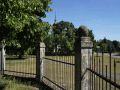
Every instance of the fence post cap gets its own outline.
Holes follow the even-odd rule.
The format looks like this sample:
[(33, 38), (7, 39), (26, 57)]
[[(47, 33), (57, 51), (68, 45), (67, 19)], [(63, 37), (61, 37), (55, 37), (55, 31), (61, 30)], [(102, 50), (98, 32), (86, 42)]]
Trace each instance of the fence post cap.
[(82, 25), (78, 28), (78, 31), (79, 37), (88, 37), (89, 33), (89, 30), (86, 26)]

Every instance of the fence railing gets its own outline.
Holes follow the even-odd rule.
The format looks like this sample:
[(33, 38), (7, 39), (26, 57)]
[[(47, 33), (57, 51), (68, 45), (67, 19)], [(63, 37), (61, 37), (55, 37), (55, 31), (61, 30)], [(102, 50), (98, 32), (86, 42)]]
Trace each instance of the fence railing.
[(32, 54), (24, 54), (20, 57), (19, 58), (20, 54), (19, 53), (18, 54), (19, 50), (12, 48), (7, 48), (3, 46), (1, 46), (0, 49), (0, 72), (2, 72), (2, 74), (12, 75), (13, 76), (24, 77), (28, 77), (32, 78), (36, 76), (36, 55)]
[(44, 83), (45, 83), (49, 86), (53, 88), (55, 90), (74, 90), (75, 86), (75, 78), (74, 80), (75, 74), (74, 76), (75, 72), (75, 65), (74, 56), (46, 56), (48, 57), (44, 57), (42, 61), (42, 66), (43, 70), (42, 75), (43, 79), (42, 77)]
[[(52, 53), (52, 52), (46, 53), (49, 55), (45, 55), (45, 47), (44, 43), (40, 44), (41, 45), (38, 44), (36, 55), (29, 55), (25, 56), (23, 60), (17, 60), (15, 55), (12, 55), (8, 54), (8, 56), (6, 58), (6, 63), (4, 59), (3, 51), (0, 51), (0, 72), (1, 70), (4, 75), (4, 71), (10, 73), (8, 74), (13, 73), (10, 75), (15, 75), (15, 74), (19, 75), (23, 72), (26, 76), (32, 74), (30, 73), (34, 74), (35, 77), (36, 75), (36, 79), (43, 82), (54, 89), (55, 90), (120, 90), (120, 57), (116, 58), (117, 57), (113, 56), (111, 52), (109, 54), (105, 54), (102, 52), (97, 52), (97, 53), (92, 51), (92, 46), (91, 42), (88, 37), (82, 37), (80, 43), (75, 43), (77, 44), (75, 47), (75, 56), (72, 52), (72, 54), (67, 54), (66, 51), (63, 51), (63, 53), (59, 52), (58, 51), (58, 55), (57, 52)], [(2, 49), (0, 49), (0, 50), (4, 50)], [(34, 67), (33, 69), (31, 68)]]
[[(4, 74), (17, 76), (22, 77), (31, 77), (31, 78), (36, 76), (36, 59), (35, 55), (25, 55), (21, 57), (23, 58), (20, 58), (16, 55), (12, 55), (8, 54), (10, 55), (6, 55), (5, 66), (4, 70)], [(11, 52), (13, 51), (11, 50), (10, 50)]]
[(120, 67), (119, 61), (120, 63), (120, 58), (118, 58), (118, 59), (113, 56), (112, 56), (111, 52), (109, 54), (105, 55), (103, 54), (105, 53), (97, 53), (91, 61), (91, 63), (90, 68), (86, 69), (90, 72), (90, 90), (120, 90), (120, 72), (119, 65)]

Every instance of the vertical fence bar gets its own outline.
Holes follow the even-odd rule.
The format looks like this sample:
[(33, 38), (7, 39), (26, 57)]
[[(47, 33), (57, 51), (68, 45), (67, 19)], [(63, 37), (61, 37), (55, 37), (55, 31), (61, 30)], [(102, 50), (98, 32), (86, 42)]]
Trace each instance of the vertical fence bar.
[[(110, 56), (110, 61), (109, 65), (110, 67), (109, 66), (110, 70), (110, 74), (109, 72), (110, 76), (110, 81), (111, 79), (111, 47), (110, 50), (110, 54), (109, 52)], [(109, 89), (111, 90), (111, 84), (109, 84)]]
[[(101, 72), (101, 68), (100, 57), (99, 58), (99, 75)], [(100, 90), (101, 86), (100, 88), (101, 85), (100, 82), (100, 78), (99, 76), (99, 90)]]
[[(104, 52), (102, 47), (102, 77), (104, 75), (103, 71), (104, 63)], [(104, 89), (104, 83), (102, 78), (102, 90)]]
[[(96, 86), (95, 83), (96, 85), (95, 80), (96, 82), (95, 77), (95, 73), (94, 75), (94, 90), (96, 90)], [(95, 58), (96, 59), (94, 56), (94, 72), (96, 69), (95, 65), (96, 66)]]
[[(75, 70), (75, 67), (73, 65), (72, 70), (72, 79), (73, 83), (72, 81), (73, 89), (74, 90), (75, 90), (75, 81), (74, 77), (75, 73), (74, 74)], [(71, 56), (72, 60), (72, 64), (75, 64), (74, 56)]]
[[(54, 67), (55, 65), (54, 69), (55, 67), (55, 73), (54, 71), (55, 75), (54, 78), (55, 76), (54, 82), (57, 83), (56, 80), (56, 63), (58, 62), (54, 62)], [(55, 60), (57, 60), (57, 57), (58, 53), (56, 48), (56, 52), (54, 53), (56, 53)], [(57, 86), (55, 86), (55, 89), (57, 89)], [(61, 66), (61, 68), (62, 68), (62, 67)]]
[[(108, 75), (107, 74), (107, 64), (106, 67), (106, 79)], [(106, 90), (107, 90), (107, 80), (106, 82)]]
[[(94, 60), (93, 56), (94, 58), (93, 54), (94, 54), (92, 50), (92, 63), (91, 61), (92, 65), (92, 67), (91, 67), (93, 71), (93, 58)], [(92, 85), (91, 89), (93, 90), (93, 72), (92, 75)]]
[[(97, 46), (97, 50), (96, 53), (97, 51), (96, 62), (96, 71), (98, 74), (98, 70), (99, 64), (98, 66), (99, 56), (98, 57), (99, 50), (99, 46)], [(98, 82), (99, 84), (98, 78), (100, 77), (96, 76), (96, 89), (100, 88), (97, 86), (99, 85)]]
[[(114, 58), (114, 82), (116, 82), (116, 60)], [(114, 85), (114, 90), (116, 90), (116, 87)]]
[[(62, 64), (62, 78), (63, 76), (62, 81), (62, 85), (64, 89), (64, 64)], [(64, 60), (68, 57), (64, 56), (63, 56), (62, 60), (66, 61)], [(69, 66), (68, 69), (69, 71)]]
[[(90, 71), (90, 90), (91, 90), (92, 86), (92, 76), (91, 78), (92, 74)], [(91, 64), (92, 64), (92, 60), (91, 55), (90, 57), (89, 54), (89, 50), (88, 52), (88, 56), (89, 56), (90, 60), (90, 69), (92, 69), (92, 65)]]
[[(72, 72), (71, 74), (72, 70), (71, 72), (72, 67), (70, 66), (69, 65), (70, 73), (70, 87), (72, 90), (72, 84), (71, 86), (72, 80)], [(69, 59), (69, 63), (71, 63), (71, 58), (68, 54)]]
[[(96, 59), (97, 57), (96, 62), (96, 71), (98, 74), (98, 66), (99, 68), (98, 62), (99, 58), (97, 53), (97, 55)], [(99, 84), (98, 78), (99, 78), (96, 74), (96, 89), (98, 90), (98, 84), (99, 86), (98, 82)]]

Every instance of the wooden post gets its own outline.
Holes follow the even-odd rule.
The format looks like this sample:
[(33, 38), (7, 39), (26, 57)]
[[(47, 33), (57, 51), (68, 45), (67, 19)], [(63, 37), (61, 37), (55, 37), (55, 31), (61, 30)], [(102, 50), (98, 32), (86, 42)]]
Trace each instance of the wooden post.
[(36, 76), (37, 80), (41, 81), (42, 79), (42, 74), (43, 70), (42, 65), (42, 59), (45, 55), (45, 44), (42, 42), (41, 42), (37, 44), (36, 49)]
[(5, 53), (4, 46), (2, 44), (0, 47), (0, 74), (4, 74), (5, 66)]

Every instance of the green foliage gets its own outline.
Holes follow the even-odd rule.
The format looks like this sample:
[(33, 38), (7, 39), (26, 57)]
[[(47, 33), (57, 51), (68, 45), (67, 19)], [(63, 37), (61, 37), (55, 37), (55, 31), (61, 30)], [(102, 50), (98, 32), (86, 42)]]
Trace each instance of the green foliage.
[(30, 21), (36, 22), (38, 18), (45, 17), (45, 12), (49, 11), (50, 10), (49, 5), (52, 2), (49, 0), (1, 0), (0, 3), (1, 4), (0, 13), (1, 18), (0, 18), (3, 23), (2, 22), (2, 26), (13, 28), (17, 31), (17, 32), (22, 30), (22, 29), (26, 24), (29, 25), (30, 23)]
[[(48, 36), (45, 40), (46, 46), (49, 52), (50, 51), (54, 51), (60, 49), (60, 50), (65, 52), (66, 51), (73, 53), (74, 53), (74, 44), (76, 36), (77, 36), (76, 33), (78, 33), (77, 30), (71, 22), (61, 21), (60, 22), (54, 23), (53, 26), (52, 30)], [(96, 46), (96, 42), (94, 38), (94, 34), (93, 34), (92, 30), (88, 30), (88, 37), (89, 35), (91, 39), (94, 43), (94, 49)], [(80, 32), (81, 34), (81, 31)]]
[(33, 32), (37, 32), (37, 31), (42, 29), (43, 25), (43, 23), (39, 21), (40, 18), (45, 17), (45, 12), (51, 11), (50, 10), (49, 4), (51, 3), (51, 0), (1, 0), (0, 3), (1, 7), (0, 8), (0, 22), (1, 20), (0, 26), (2, 34), (3, 36), (4, 34), (3, 38), (7, 39), (9, 36), (9, 38), (11, 37), (12, 39), (12, 36), (16, 36), (17, 33), (20, 32), (24, 31), (24, 29), (30, 29), (31, 31), (30, 30), (31, 34)]
[(97, 44), (93, 33), (92, 30), (89, 30), (89, 38), (90, 36), (92, 43), (93, 41), (93, 49), (95, 52)]
[(112, 41), (105, 38), (103, 39), (98, 41), (97, 44), (99, 46), (103, 49), (104, 52), (109, 52), (111, 49), (111, 52), (119, 52), (120, 50), (120, 42), (115, 40)]
[(63, 21), (59, 21), (61, 22), (54, 23), (53, 26), (51, 33), (47, 38), (45, 42), (47, 47), (48, 47), (49, 50), (53, 50), (57, 49), (58, 46), (60, 50), (64, 50), (65, 52), (65, 50), (69, 51), (73, 51), (74, 47), (73, 49), (75, 38), (75, 30), (74, 26), (71, 22)]
[(115, 49), (115, 51), (119, 52), (120, 50), (120, 42), (115, 40), (112, 41), (112, 42)]
[(53, 33), (55, 38), (55, 42), (59, 45), (60, 45), (63, 50), (73, 51), (73, 49), (75, 38), (75, 27), (74, 26), (71, 22), (61, 21), (53, 25)]
[(8, 46), (12, 47), (13, 46), (17, 48), (20, 48), (22, 52), (26, 51), (31, 47), (32, 47), (36, 40), (41, 41), (43, 41), (49, 30), (50, 26), (47, 22), (43, 22), (41, 19), (45, 17), (46, 17), (46, 12), (52, 11), (49, 5), (51, 4), (51, 0), (0, 0), (0, 6), (1, 4), (0, 11), (0, 29), (1, 27), (0, 34), (0, 41)]

